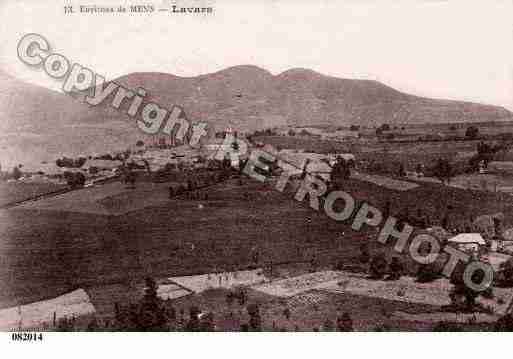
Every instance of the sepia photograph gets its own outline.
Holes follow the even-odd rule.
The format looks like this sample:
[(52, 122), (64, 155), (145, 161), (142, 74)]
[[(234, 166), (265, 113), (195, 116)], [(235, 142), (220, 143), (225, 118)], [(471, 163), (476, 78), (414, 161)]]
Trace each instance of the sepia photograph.
[[(221, 332), (229, 341), (246, 338), (251, 343), (265, 343), (265, 338), (290, 337), (306, 345), (324, 337), (347, 343), (354, 334), (385, 332), (434, 332), (513, 332), (513, 5), (511, 1), (406, 0), (317, 1), (295, 0), (195, 0), (134, 2), (122, 0), (69, 1), (1, 0), (0, 11), (0, 328), (5, 340), (19, 346), (66, 336), (89, 342), (86, 338), (118, 338), (119, 343), (137, 341), (142, 332), (159, 332), (159, 338), (179, 338), (170, 333)], [(188, 345), (201, 347), (203, 336)]]

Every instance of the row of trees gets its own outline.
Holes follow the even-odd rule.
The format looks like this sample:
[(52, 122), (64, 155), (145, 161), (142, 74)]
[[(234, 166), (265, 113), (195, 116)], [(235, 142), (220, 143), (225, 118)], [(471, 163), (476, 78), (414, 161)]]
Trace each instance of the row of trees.
[[(452, 275), (450, 281), (453, 286), (450, 293), (451, 305), (446, 308), (452, 311), (465, 311), (472, 312), (476, 310), (486, 310), (477, 305), (476, 301), (477, 297), (482, 296), (489, 297), (493, 296), (491, 289), (483, 292), (477, 292), (465, 284), (463, 275), (465, 267), (459, 264)], [(376, 280), (398, 280), (401, 276), (406, 274), (404, 265), (398, 257), (393, 257), (390, 263), (387, 262), (385, 255), (381, 253), (371, 257), (367, 249), (362, 249), (360, 255), (360, 261), (368, 264), (370, 278)], [(431, 282), (442, 277), (440, 269), (434, 264), (419, 265), (416, 275), (417, 282), (424, 283)], [(479, 271), (475, 273), (476, 278), (471, 279), (478, 284), (481, 280), (480, 276), (485, 275)], [(509, 264), (507, 270), (511, 281), (513, 277), (512, 271), (513, 264)]]
[[(451, 179), (458, 174), (458, 171), (467, 172), (473, 172), (478, 171), (482, 163), (485, 169), (494, 158), (499, 151), (508, 151), (511, 146), (508, 144), (503, 143), (494, 145), (481, 142), (477, 144), (476, 154), (468, 160), (468, 166), (455, 166), (446, 158), (438, 158), (433, 166), (426, 169), (428, 173), (429, 173), (445, 184), (449, 184)], [(406, 176), (406, 171), (403, 163), (399, 163), (397, 174), (400, 178)], [(415, 170), (420, 173), (424, 173), (425, 169), (422, 164), (417, 164)]]
[(79, 168), (83, 166), (87, 160), (87, 158), (83, 157), (79, 157), (76, 159), (65, 157), (56, 160), (56, 164), (58, 167), (73, 168)]
[(13, 167), (11, 172), (2, 172), (2, 167), (0, 164), (0, 179), (13, 179), (17, 180), (21, 178), (23, 175), (23, 173), (21, 169), (24, 166), (20, 164), (18, 165)]
[(80, 172), (73, 172), (66, 171), (63, 175), (68, 185), (72, 188), (79, 188), (84, 186), (86, 181), (86, 178), (84, 174)]

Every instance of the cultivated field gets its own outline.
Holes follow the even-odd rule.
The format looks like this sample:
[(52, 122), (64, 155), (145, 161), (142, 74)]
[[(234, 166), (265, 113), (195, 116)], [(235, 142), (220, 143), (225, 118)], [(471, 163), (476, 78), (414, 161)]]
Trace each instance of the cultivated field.
[[(5, 307), (56, 296), (76, 288), (96, 288), (103, 285), (125, 283), (148, 276), (165, 277), (230, 270), (247, 267), (253, 263), (253, 254), (258, 251), (260, 265), (265, 266), (271, 263), (302, 262), (309, 263), (314, 257), (319, 265), (329, 267), (339, 263), (350, 266), (356, 263), (360, 245), (369, 242), (374, 252), (385, 248), (375, 242), (376, 230), (370, 227), (355, 233), (346, 224), (336, 222), (292, 199), (293, 193), (279, 193), (269, 186), (244, 178), (241, 183), (237, 179), (221, 183), (201, 191), (201, 200), (188, 199), (184, 196), (167, 199), (167, 185), (139, 184), (135, 190), (127, 189), (120, 183), (72, 192), (74, 206), (88, 208), (109, 198), (111, 208), (116, 210), (106, 212), (82, 211), (65, 207), (59, 209), (54, 199), (47, 199), (25, 206), (0, 211), (2, 261), (0, 262), (1, 306)], [(394, 190), (368, 182), (351, 179), (345, 182), (344, 189), (349, 192), (359, 201), (366, 201), (381, 208), (390, 200), (392, 215), (406, 208), (413, 213), (419, 208), (428, 215), (433, 223), (440, 221), (448, 205), (452, 205), (451, 218), (455, 226), (465, 224), (469, 217), (501, 211), (505, 213), (508, 226), (513, 209), (510, 197), (506, 195), (465, 190), (427, 183), (406, 191)], [(121, 198), (119, 206), (114, 204), (116, 198)], [(52, 204), (51, 208), (45, 208), (45, 201)]]
[(13, 182), (0, 182), (0, 207), (11, 203), (25, 200), (32, 197), (41, 195), (64, 189), (68, 186), (51, 183), (35, 183)]

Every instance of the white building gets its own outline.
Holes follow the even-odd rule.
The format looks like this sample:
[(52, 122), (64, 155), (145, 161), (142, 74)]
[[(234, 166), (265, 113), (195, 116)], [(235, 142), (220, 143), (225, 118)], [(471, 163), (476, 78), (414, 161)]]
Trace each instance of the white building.
[(480, 246), (486, 245), (486, 241), (483, 238), (480, 233), (461, 233), (451, 238), (447, 242), (455, 244), (458, 249), (467, 252), (477, 252)]

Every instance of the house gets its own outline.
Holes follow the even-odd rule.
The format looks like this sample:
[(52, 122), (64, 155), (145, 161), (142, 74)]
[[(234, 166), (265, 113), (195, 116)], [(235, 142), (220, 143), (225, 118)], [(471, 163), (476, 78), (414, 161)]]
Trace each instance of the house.
[(325, 139), (343, 140), (348, 139), (355, 139), (359, 138), (359, 133), (358, 131), (338, 130), (337, 131), (331, 132), (326, 132), (322, 133), (322, 138)]
[(24, 173), (35, 173), (42, 172), (45, 176), (50, 177), (60, 176), (66, 169), (60, 167), (55, 164), (55, 162), (44, 162), (46, 163), (36, 164), (32, 164), (25, 165), (22, 169)]
[(335, 160), (339, 157), (343, 158), (344, 160), (348, 162), (351, 161), (354, 163), (356, 162), (356, 158), (354, 154), (348, 153), (337, 153), (339, 154), (335, 154), (329, 155), (330, 161), (334, 163)]
[(489, 163), (487, 167), (490, 172), (494, 172), (496, 173), (500, 172), (502, 173), (513, 174), (513, 161), (493, 161)]
[(83, 166), (81, 168), (90, 172), (91, 172), (91, 168), (95, 169), (92, 171), (111, 171), (121, 166), (122, 162), (118, 160), (108, 160), (94, 159), (90, 159), (92, 160), (87, 160)]
[(497, 213), (488, 215), (483, 215), (479, 216), (473, 221), (472, 225), (473, 231), (481, 233), (485, 238), (490, 239), (494, 237), (495, 235), (500, 233), (500, 224), (504, 222), (504, 215), (501, 211)]
[(453, 237), (448, 239), (448, 243), (456, 246), (460, 250), (466, 252), (477, 252), (481, 246), (486, 245), (486, 241), (483, 238), (480, 233), (461, 233)]
[(214, 153), (218, 151), (222, 146), (224, 142), (224, 138), (209, 138), (206, 143), (202, 144), (202, 149), (210, 153)]

